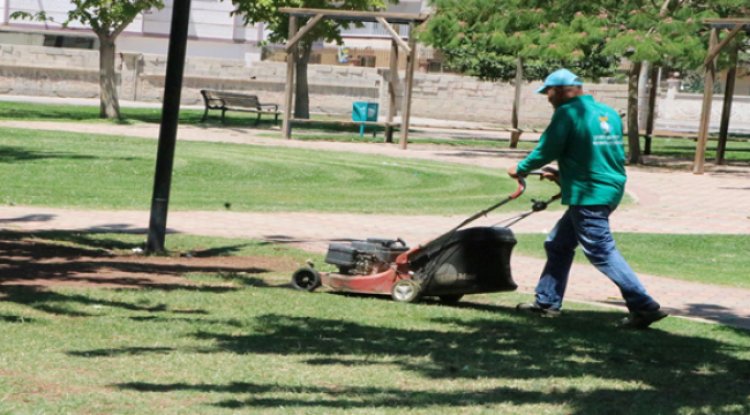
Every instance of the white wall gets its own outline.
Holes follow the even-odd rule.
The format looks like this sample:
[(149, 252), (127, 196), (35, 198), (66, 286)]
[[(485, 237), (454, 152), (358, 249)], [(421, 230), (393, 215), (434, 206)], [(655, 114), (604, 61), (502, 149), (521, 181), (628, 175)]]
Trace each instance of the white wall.
[[(246, 43), (236, 43), (229, 41), (218, 41), (190, 39), (187, 44), (187, 56), (192, 57), (200, 57), (236, 60), (254, 62), (260, 60), (260, 51), (254, 44)], [(125, 53), (134, 53), (166, 55), (168, 51), (169, 38), (165, 37), (151, 37), (133, 36), (124, 34), (118, 38), (117, 45), (117, 51)]]

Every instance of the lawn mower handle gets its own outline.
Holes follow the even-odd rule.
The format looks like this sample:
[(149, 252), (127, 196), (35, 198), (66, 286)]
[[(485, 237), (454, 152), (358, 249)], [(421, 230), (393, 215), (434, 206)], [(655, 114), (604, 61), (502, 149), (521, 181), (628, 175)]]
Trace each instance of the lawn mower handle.
[(517, 189), (512, 194), (508, 196), (507, 200), (502, 203), (506, 203), (508, 201), (516, 199), (521, 196), (524, 192), (526, 188), (526, 184), (525, 177), (519, 175), (516, 179), (518, 184)]
[[(550, 166), (545, 166), (540, 169), (529, 172), (528, 175), (538, 175), (542, 180), (546, 178), (547, 179), (554, 182), (560, 186), (559, 179), (559, 173), (558, 169)], [(551, 175), (553, 178), (548, 177)]]
[(524, 192), (526, 188), (526, 182), (524, 177), (518, 176), (516, 178), (518, 185), (515, 191), (504, 199), (497, 203), (473, 215), (465, 220), (448, 232), (451, 233), (455, 231), (469, 223), (483, 216), (505, 204), (521, 196)]
[[(515, 178), (517, 181), (517, 188), (513, 193), (497, 203), (477, 213), (466, 219), (456, 226), (444, 234), (434, 239), (426, 245), (447, 237), (469, 223), (483, 216), (505, 204), (520, 197), (526, 189), (526, 184), (525, 177), (519, 175)], [(420, 245), (414, 247), (398, 256), (396, 259), (396, 264), (402, 266), (408, 263), (411, 256), (423, 249), (424, 245)]]

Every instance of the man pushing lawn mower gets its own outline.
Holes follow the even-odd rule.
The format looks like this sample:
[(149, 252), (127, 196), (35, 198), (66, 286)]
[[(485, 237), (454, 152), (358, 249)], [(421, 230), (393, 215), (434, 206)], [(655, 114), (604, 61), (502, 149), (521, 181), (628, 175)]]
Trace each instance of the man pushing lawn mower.
[(667, 316), (658, 303), (651, 297), (617, 249), (610, 230), (609, 217), (622, 199), (626, 180), (622, 127), (622, 122), (615, 110), (594, 100), (592, 96), (583, 94), (581, 79), (567, 69), (560, 69), (550, 74), (537, 92), (546, 94), (555, 111), (551, 121), (534, 150), (523, 160), (507, 170), (513, 179), (525, 175), (553, 161), (558, 161), (559, 174), (547, 171), (544, 177), (560, 182), (563, 204), (569, 207), (545, 240), (547, 260), (536, 288), (535, 302), (518, 304), (517, 310), (549, 317), (559, 316), (576, 246), (580, 244), (589, 261), (618, 286), (630, 312), (620, 325), (625, 328), (644, 329)]

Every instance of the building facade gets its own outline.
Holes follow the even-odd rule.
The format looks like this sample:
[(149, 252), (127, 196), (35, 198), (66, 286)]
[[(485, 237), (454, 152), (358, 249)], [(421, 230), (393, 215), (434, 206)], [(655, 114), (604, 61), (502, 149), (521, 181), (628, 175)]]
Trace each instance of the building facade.
[[(97, 41), (90, 29), (75, 22), (64, 29), (61, 24), (65, 19), (71, 6), (70, 0), (0, 0), (0, 43), (81, 48), (86, 49), (97, 49)], [(220, 59), (243, 60), (247, 62), (259, 61), (261, 57), (260, 43), (264, 40), (263, 24), (245, 26), (240, 16), (231, 16), (233, 7), (230, 1), (210, 0), (193, 0), (191, 4), (188, 50), (188, 56)], [(117, 39), (117, 52), (167, 55), (173, 0), (166, 0), (164, 9), (159, 10), (153, 9), (140, 14)], [(45, 12), (51, 21), (42, 22), (12, 19), (11, 14), (19, 11), (31, 13)]]
[[(211, 0), (192, 0), (191, 7), (187, 56), (192, 57), (237, 60), (245, 61), (249, 65), (262, 59), (263, 52), (262, 45), (267, 36), (263, 23), (245, 26), (241, 15), (230, 15), (234, 8), (231, 1)], [(70, 0), (0, 0), (0, 44), (14, 44), (91, 49), (97, 50), (97, 39), (90, 29), (76, 22), (71, 23), (66, 29), (61, 25), (71, 7)], [(173, 0), (165, 0), (165, 6), (162, 10), (153, 9), (140, 14), (117, 39), (117, 51), (123, 53), (134, 53), (163, 55), (167, 53)], [(350, 27), (342, 32), (346, 47), (357, 49), (387, 50), (390, 46), (387, 32), (377, 24), (366, 23), (363, 27)], [(389, 6), (388, 12), (419, 13), (425, 8), (422, 0), (403, 0), (398, 4)], [(44, 22), (15, 19), (10, 18), (14, 12), (45, 13), (52, 20)], [(316, 45), (318, 63), (323, 63), (320, 56), (334, 56), (338, 53), (337, 45), (321, 45)], [(399, 30), (405, 38), (409, 35), (408, 28), (402, 26)], [(373, 67), (371, 60), (362, 62)], [(330, 49), (330, 54), (321, 52)]]

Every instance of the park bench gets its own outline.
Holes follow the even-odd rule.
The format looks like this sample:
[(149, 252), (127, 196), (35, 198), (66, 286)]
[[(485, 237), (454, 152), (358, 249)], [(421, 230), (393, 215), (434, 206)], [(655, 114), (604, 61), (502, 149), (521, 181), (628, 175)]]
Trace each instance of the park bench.
[(267, 104), (261, 103), (256, 95), (210, 90), (200, 90), (204, 100), (205, 110), (201, 122), (205, 121), (208, 115), (208, 111), (214, 109), (221, 110), (221, 116), (222, 124), (225, 120), (225, 113), (228, 111), (237, 111), (255, 113), (257, 114), (256, 125), (260, 122), (261, 116), (265, 114), (270, 115), (274, 115), (274, 120), (277, 124), (280, 112), (277, 104)]

